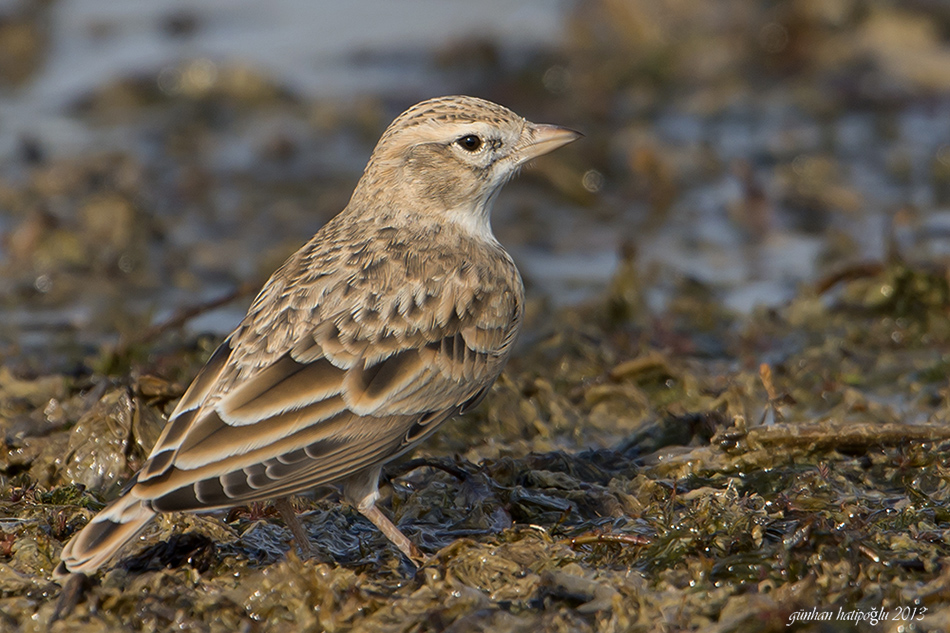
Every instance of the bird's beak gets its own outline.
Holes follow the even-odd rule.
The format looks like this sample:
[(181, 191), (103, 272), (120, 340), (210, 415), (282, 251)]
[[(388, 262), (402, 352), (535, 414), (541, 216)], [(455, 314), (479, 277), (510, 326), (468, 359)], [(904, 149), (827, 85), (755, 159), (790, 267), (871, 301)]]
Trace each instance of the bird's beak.
[(537, 157), (546, 154), (583, 136), (581, 133), (563, 127), (552, 125), (526, 123), (522, 136), (523, 142), (517, 151), (518, 157), (518, 165)]

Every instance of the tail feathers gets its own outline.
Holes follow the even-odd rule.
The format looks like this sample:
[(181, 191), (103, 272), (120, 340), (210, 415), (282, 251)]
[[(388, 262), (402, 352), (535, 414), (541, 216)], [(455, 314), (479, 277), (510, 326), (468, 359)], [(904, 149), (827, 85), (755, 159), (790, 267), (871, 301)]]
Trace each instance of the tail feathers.
[(125, 544), (136, 536), (157, 513), (141, 501), (127, 494), (114, 501), (102, 511), (87, 525), (67, 543), (61, 554), (61, 562), (54, 572), (54, 577), (61, 578), (71, 573), (92, 573), (112, 558)]

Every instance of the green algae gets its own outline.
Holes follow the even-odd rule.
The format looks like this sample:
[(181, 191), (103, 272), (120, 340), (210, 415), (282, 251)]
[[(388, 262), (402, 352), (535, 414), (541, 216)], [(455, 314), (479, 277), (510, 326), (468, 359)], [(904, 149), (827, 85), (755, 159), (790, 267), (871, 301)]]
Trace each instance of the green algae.
[[(925, 607), (936, 627), (945, 618), (946, 562), (950, 553), (950, 433), (942, 423), (908, 423), (887, 404), (894, 374), (909, 384), (934, 377), (911, 369), (946, 363), (940, 348), (925, 350), (912, 335), (899, 347), (891, 336), (873, 335), (894, 328), (893, 317), (874, 306), (859, 312), (847, 301), (824, 309), (821, 324), (810, 321), (805, 332), (788, 320), (795, 302), (786, 308), (738, 322), (747, 332), (769, 328), (780, 339), (797, 341), (773, 362), (772, 389), (796, 394), (771, 404), (759, 370), (734, 364), (724, 383), (721, 359), (669, 355), (634, 342), (630, 348), (603, 345), (618, 330), (559, 326), (558, 340), (525, 351), (480, 410), (464, 423), (448, 425), (437, 447), (469, 446), (464, 455), (425, 458), (394, 466), (384, 507), (431, 559), (423, 568), (414, 571), (374, 528), (330, 491), (322, 498), (296, 500), (318, 554), (303, 562), (291, 550), (290, 535), (265, 503), (218, 518), (168, 514), (113, 568), (92, 581), (68, 611), (56, 612), (58, 588), (47, 580), (61, 545), (114, 491), (106, 481), (92, 482), (96, 497), (61, 473), (46, 490), (23, 472), (3, 485), (0, 560), (7, 579), (0, 587), (0, 612), (23, 630), (135, 629), (256, 630), (400, 631), (453, 630), (649, 630), (658, 618), (671, 618), (671, 626), (702, 630), (751, 630), (755, 625), (781, 629), (799, 609)], [(845, 387), (855, 395), (829, 398), (830, 385), (807, 377), (819, 365), (831, 376), (854, 359), (827, 338), (861, 325), (869, 333), (860, 349), (862, 382)], [(605, 428), (574, 430), (610, 399), (627, 398), (642, 414)], [(119, 410), (127, 420), (134, 401), (121, 389), (104, 392), (83, 417), (98, 416), (107, 426)], [(783, 422), (751, 423), (746, 416), (773, 407), (781, 409)], [(559, 365), (544, 362), (558, 347), (585, 360)], [(486, 446), (499, 449), (493, 458), (468, 459)], [(932, 405), (910, 394), (900, 407)], [(603, 386), (627, 383), (638, 389), (604, 392)], [(128, 442), (101, 449), (124, 456)], [(943, 301), (919, 309), (946, 310)], [(673, 377), (688, 390), (665, 385)], [(513, 413), (509, 403), (529, 402)], [(126, 477), (131, 466), (115, 466)], [(77, 424), (58, 433), (76, 433)]]

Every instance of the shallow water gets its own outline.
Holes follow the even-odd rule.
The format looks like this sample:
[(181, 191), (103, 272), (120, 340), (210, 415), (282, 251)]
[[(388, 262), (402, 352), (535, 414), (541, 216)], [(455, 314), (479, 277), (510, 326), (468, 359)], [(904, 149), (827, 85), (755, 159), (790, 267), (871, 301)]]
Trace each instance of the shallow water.
[(501, 0), (407, 0), (397, 3), (375, 0), (346, 3), (300, 0), (275, 0), (266, 4), (247, 0), (215, 0), (188, 5), (175, 0), (119, 3), (103, 0), (69, 0), (51, 5), (48, 17), (50, 45), (44, 65), (25, 86), (3, 97), (4, 126), (0, 138), (0, 154), (9, 155), (19, 134), (40, 134), (48, 148), (61, 151), (84, 149), (97, 141), (98, 134), (63, 117), (66, 105), (113, 78), (132, 75), (171, 73), (182, 60), (205, 58), (218, 63), (235, 61), (252, 66), (295, 93), (308, 98), (387, 93), (402, 94), (441, 88), (445, 80), (433, 69), (431, 51), (459, 39), (483, 39), (497, 42), (513, 56), (540, 46), (554, 46), (563, 32), (563, 17), (570, 4), (564, 1), (530, 0), (513, 5)]
[[(321, 103), (358, 104), (369, 97), (386, 103), (380, 121), (421, 96), (470, 89), (495, 73), (531, 67), (532, 59), (563, 50), (575, 4), (536, 0), (512, 6), (498, 0), (331, 3), (284, 0), (276, 3), (212, 2), (186, 7), (170, 0), (125, 4), (88, 0), (53, 3), (43, 19), (50, 29), (45, 61), (26, 83), (0, 94), (0, 175), (17, 184), (27, 176), (20, 158), (25, 138), (38, 145), (47, 158), (113, 150), (139, 157), (154, 188), (148, 212), (161, 219), (166, 241), (148, 248), (199, 253), (205, 264), (185, 263), (194, 278), (185, 291), (163, 274), (146, 292), (133, 289), (126, 293), (129, 310), (150, 310), (156, 323), (185, 305), (224, 294), (235, 282), (262, 277), (261, 256), (230, 258), (226, 252), (257, 253), (301, 242), (334, 212), (329, 204), (308, 215), (306, 197), (319, 194), (319, 182), (268, 222), (274, 209), (248, 198), (255, 181), (278, 185), (327, 177), (343, 192), (358, 175), (372, 144), (363, 132), (315, 130), (311, 119)], [(524, 202), (541, 188), (514, 183), (498, 202), (496, 231), (520, 263), (530, 292), (563, 306), (600, 296), (617, 269), (623, 244), (635, 243), (648, 307), (661, 312), (683, 279), (696, 279), (718, 293), (726, 307), (741, 312), (786, 301), (800, 284), (828, 271), (830, 264), (884, 256), (892, 213), (903, 205), (915, 207), (914, 221), (894, 232), (897, 243), (916, 256), (950, 252), (950, 235), (938, 227), (950, 201), (934, 180), (934, 162), (950, 164), (950, 100), (939, 98), (877, 112), (858, 108), (819, 115), (807, 113), (783, 89), (760, 94), (737, 94), (734, 104), (707, 114), (676, 100), (657, 110), (613, 118), (618, 126), (606, 139), (607, 171), (572, 159), (574, 170), (545, 178), (580, 179), (590, 198), (581, 206), (551, 199)], [(173, 190), (184, 158), (162, 146), (161, 125), (137, 116), (103, 120), (77, 114), (76, 106), (119, 78), (142, 78), (167, 97), (214, 82), (234, 64), (254, 71), (290, 96), (294, 105), (260, 110), (238, 125), (226, 123), (192, 158), (212, 175), (213, 215), (184, 206)], [(21, 301), (4, 309), (4, 320), (23, 331), (22, 342), (31, 347), (48, 323), (95, 330), (100, 310), (94, 293), (44, 307)], [(189, 324), (193, 331), (227, 332), (240, 316), (244, 304), (225, 308)], [(284, 137), (296, 144), (296, 156), (285, 164), (261, 165), (261, 148)], [(669, 191), (662, 210), (651, 209), (650, 189), (665, 172)], [(465, 60), (478, 53), (481, 41), (491, 45), (487, 70)], [(653, 155), (663, 173), (636, 166), (638, 150)], [(561, 87), (546, 80), (560, 65), (542, 73), (550, 92), (544, 99), (556, 105)], [(19, 222), (0, 206), (0, 230), (10, 233)], [(849, 242), (845, 258), (829, 254), (830, 240)], [(815, 203), (829, 187), (838, 187), (837, 197)], [(34, 285), (41, 289), (47, 281), (39, 270)], [(759, 207), (749, 204), (750, 194), (762, 197)]]

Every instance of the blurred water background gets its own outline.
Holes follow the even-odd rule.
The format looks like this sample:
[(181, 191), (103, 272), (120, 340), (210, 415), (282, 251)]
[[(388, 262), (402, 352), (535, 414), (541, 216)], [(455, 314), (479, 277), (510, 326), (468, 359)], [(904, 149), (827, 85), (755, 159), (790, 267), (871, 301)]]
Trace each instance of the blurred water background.
[(522, 269), (536, 313), (618, 292), (635, 313), (659, 317), (682, 291), (712, 293), (737, 314), (782, 303), (802, 285), (889, 257), (940, 259), (950, 251), (950, 12), (943, 3), (922, 0), (900, 3), (869, 0), (725, 0), (699, 5), (679, 0), (380, 1), (337, 3), (300, 0), (222, 2), (65, 0), (40, 2), (3, 0), (0, 14), (0, 355), (40, 363), (54, 349), (72, 359), (99, 343), (144, 331), (190, 306), (241, 290), (240, 298), (185, 322), (189, 331), (224, 335), (240, 320), (254, 286), (343, 206), (380, 132), (398, 112), (422, 98), (467, 92), (502, 102), (532, 120), (561, 123), (585, 132), (586, 140), (544, 160), (507, 188), (496, 206), (495, 229)]

